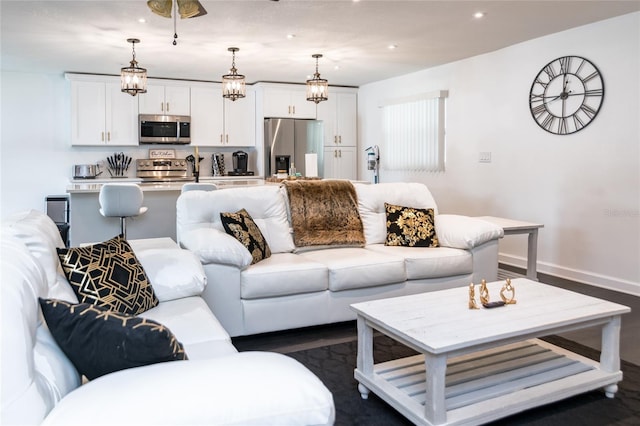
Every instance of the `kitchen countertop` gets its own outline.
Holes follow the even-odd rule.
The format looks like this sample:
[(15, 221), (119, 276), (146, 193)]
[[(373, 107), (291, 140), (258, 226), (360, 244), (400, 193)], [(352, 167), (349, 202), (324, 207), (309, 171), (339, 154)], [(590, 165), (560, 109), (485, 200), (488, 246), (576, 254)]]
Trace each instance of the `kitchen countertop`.
[[(104, 183), (138, 183), (144, 192), (151, 191), (181, 191), (183, 185), (192, 181), (164, 182), (144, 182), (138, 178), (119, 178), (117, 179), (105, 178), (103, 179), (85, 179), (81, 180), (77, 179), (73, 180), (67, 188), (66, 192), (71, 194), (78, 193), (98, 193)], [(264, 178), (257, 176), (222, 176), (220, 177), (207, 176), (200, 177), (199, 181), (203, 183), (208, 182), (214, 183), (221, 189), (234, 186), (253, 186), (266, 184)]]

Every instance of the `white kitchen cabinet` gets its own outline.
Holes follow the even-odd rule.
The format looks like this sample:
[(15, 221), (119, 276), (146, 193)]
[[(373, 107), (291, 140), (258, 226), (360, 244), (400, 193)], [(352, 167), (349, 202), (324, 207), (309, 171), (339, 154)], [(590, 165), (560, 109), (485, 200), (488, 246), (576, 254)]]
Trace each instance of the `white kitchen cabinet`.
[(329, 99), (323, 102), (318, 105), (317, 118), (323, 121), (324, 125), (324, 146), (329, 147), (336, 147), (357, 146), (357, 95), (355, 91), (346, 91), (349, 89), (334, 89), (329, 87)]
[(280, 84), (274, 85), (263, 86), (263, 117), (289, 118), (316, 119), (316, 104), (306, 100), (306, 86)]
[(324, 173), (323, 178), (328, 179), (344, 179), (355, 180), (357, 177), (357, 147), (324, 147)]
[(174, 115), (190, 115), (190, 86), (155, 84), (148, 83), (146, 93), (138, 95), (140, 99), (139, 104), (139, 114), (145, 114)]
[(222, 90), (220, 84), (203, 87), (193, 86), (191, 90), (191, 145), (200, 146), (227, 147), (246, 147), (255, 146), (256, 142), (255, 125), (255, 93), (252, 89), (247, 88), (245, 97), (234, 101), (222, 98)]
[(127, 146), (138, 145), (138, 112), (138, 96), (134, 97), (120, 91), (120, 82), (111, 81), (114, 79), (102, 79), (97, 76), (95, 81), (79, 80), (73, 80), (70, 76), (71, 82), (71, 145), (102, 146), (106, 145), (119, 146)]

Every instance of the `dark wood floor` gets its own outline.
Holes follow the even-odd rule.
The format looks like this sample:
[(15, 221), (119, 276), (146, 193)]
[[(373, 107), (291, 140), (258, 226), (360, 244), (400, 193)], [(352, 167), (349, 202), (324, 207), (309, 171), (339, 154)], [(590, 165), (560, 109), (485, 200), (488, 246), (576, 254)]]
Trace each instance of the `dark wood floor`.
[[(357, 340), (355, 320), (343, 323), (291, 330), (279, 332), (233, 338), (233, 343), (239, 351), (258, 350), (286, 353), (348, 341)], [(548, 284), (629, 306), (632, 312), (623, 316), (621, 334), (621, 358), (640, 366), (640, 345), (638, 341), (640, 337), (640, 297), (565, 280), (539, 273), (539, 281)], [(563, 334), (562, 336), (587, 346), (600, 350), (601, 344), (601, 328), (591, 328)], [(502, 266), (517, 272), (523, 272), (516, 269)]]

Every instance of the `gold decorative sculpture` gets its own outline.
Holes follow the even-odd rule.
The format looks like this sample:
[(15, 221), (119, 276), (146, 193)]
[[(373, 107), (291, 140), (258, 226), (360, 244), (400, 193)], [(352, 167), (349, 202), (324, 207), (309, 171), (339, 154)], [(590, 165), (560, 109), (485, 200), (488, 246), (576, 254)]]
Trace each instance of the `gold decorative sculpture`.
[(475, 298), (475, 291), (474, 284), (470, 282), (469, 289), (469, 309), (479, 309), (479, 308), (476, 303)]
[[(482, 280), (480, 286), (480, 301), (483, 307), (488, 308), (493, 308), (518, 303), (515, 299), (515, 289), (511, 282), (511, 279), (506, 279), (506, 282), (500, 290), (500, 295), (501, 301), (490, 302), (490, 297), (487, 285), (486, 280)], [(470, 283), (469, 288), (469, 292), (468, 309), (479, 309), (475, 299), (475, 287), (473, 283)]]
[[(514, 299), (515, 297), (515, 290), (511, 283), (511, 279), (506, 279), (506, 283), (502, 288), (500, 292), (500, 296), (503, 301), (507, 304), (515, 304), (518, 302)], [(509, 297), (504, 293), (509, 293)]]
[(486, 284), (486, 280), (483, 279), (481, 282), (480, 293), (480, 301), (482, 305), (487, 304), (490, 302), (490, 298), (488, 289)]

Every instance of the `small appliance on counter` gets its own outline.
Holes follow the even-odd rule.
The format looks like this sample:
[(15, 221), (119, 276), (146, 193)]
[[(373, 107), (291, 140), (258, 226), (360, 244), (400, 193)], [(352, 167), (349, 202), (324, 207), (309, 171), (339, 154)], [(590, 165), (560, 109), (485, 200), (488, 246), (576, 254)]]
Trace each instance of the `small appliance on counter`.
[(80, 165), (73, 165), (73, 179), (94, 179), (102, 173), (98, 164), (84, 164)]
[(243, 151), (236, 151), (232, 153), (233, 167), (233, 171), (230, 171), (226, 174), (229, 176), (254, 176), (254, 171), (248, 171), (248, 154)]

